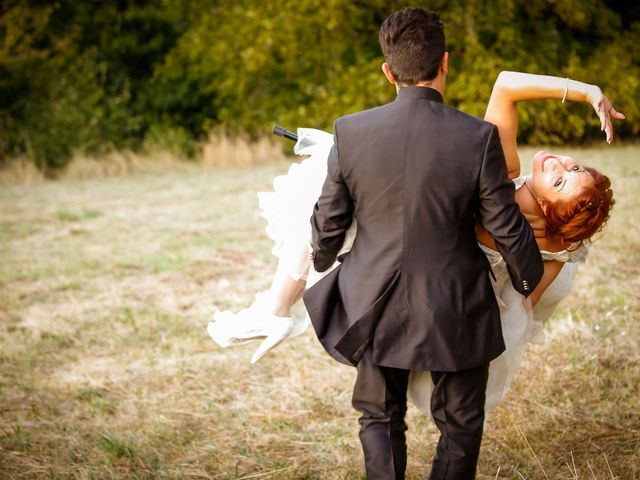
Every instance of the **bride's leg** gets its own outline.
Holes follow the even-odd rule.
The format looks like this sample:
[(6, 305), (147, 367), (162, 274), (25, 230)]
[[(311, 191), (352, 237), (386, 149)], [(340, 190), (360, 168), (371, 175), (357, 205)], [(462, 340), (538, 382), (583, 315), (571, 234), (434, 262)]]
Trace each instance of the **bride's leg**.
[(277, 270), (270, 288), (270, 293), (274, 302), (272, 313), (277, 316), (281, 316), (285, 317), (290, 316), (291, 307), (301, 298), (305, 288), (306, 280), (311, 264), (307, 240), (299, 239), (292, 239), (287, 242), (286, 249), (287, 255), (279, 258)]
[(253, 304), (237, 313), (225, 311), (214, 313), (214, 321), (209, 323), (207, 329), (210, 336), (221, 346), (225, 348), (230, 346), (243, 344), (263, 337), (263, 341), (252, 357), (251, 363), (255, 362), (286, 338), (304, 333), (308, 320), (294, 320), (290, 314), (291, 308), (300, 298), (304, 290), (307, 274), (311, 264), (307, 240), (289, 238), (285, 244), (286, 248), (280, 250), (278, 265), (270, 289), (265, 292), (258, 293)]
[(278, 266), (269, 292), (269, 296), (272, 303), (271, 318), (266, 320), (274, 325), (272, 330), (254, 353), (249, 363), (255, 363), (270, 350), (275, 347), (290, 335), (298, 335), (306, 329), (306, 322), (297, 322), (292, 319), (290, 309), (299, 300), (304, 290), (307, 274), (311, 263), (308, 248), (308, 242), (293, 241), (288, 243), (286, 251), (287, 255), (279, 258)]
[(274, 297), (274, 303), (273, 314), (277, 316), (286, 317), (290, 316), (291, 308), (302, 296), (306, 282), (304, 279), (296, 280), (289, 276), (283, 279), (275, 279), (271, 291)]

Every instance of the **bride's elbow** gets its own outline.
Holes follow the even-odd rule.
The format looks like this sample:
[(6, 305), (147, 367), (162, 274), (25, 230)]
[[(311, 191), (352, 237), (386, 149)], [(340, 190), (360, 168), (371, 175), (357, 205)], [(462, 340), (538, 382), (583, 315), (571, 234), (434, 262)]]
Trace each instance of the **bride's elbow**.
[(519, 177), (521, 172), (520, 168), (518, 167), (519, 168), (515, 168), (508, 170), (508, 177), (511, 181), (512, 180)]
[(496, 83), (502, 85), (507, 86), (513, 83), (521, 74), (520, 72), (504, 70), (500, 72), (497, 78)]
[(544, 289), (537, 288), (530, 294), (529, 299), (531, 302), (531, 306), (534, 307), (539, 301), (541, 297), (544, 292)]
[(510, 71), (504, 71), (500, 72), (493, 87), (494, 91), (499, 91), (503, 92), (508, 91), (516, 85), (521, 74), (520, 72)]

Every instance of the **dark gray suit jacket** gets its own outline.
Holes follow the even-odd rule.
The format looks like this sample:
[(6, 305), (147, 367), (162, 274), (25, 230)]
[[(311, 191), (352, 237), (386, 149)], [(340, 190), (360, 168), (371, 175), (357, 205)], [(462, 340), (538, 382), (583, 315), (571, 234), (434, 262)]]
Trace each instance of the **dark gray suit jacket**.
[(416, 370), (456, 371), (477, 367), (497, 357), (504, 350), (499, 311), (489, 278), (489, 265), (474, 236), (476, 219), (490, 232), (508, 265), (514, 287), (526, 296), (536, 287), (544, 267), (531, 228), (521, 214), (514, 198), (515, 188), (508, 176), (497, 127), (442, 104), (442, 96), (433, 88), (413, 86), (401, 89), (395, 102), (336, 120), (333, 147), (329, 157), (327, 178), (311, 219), (315, 269), (322, 272), (332, 266), (354, 216), (359, 226), (353, 247), (342, 264), (306, 292), (304, 301), (320, 341), (333, 358), (348, 364), (356, 364), (366, 348), (373, 348), (373, 360), (377, 365)]

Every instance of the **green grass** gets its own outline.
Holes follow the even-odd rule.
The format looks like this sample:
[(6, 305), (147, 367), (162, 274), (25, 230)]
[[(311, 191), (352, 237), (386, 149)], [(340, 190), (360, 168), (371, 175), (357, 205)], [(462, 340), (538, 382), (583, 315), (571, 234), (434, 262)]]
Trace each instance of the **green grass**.
[(73, 212), (65, 209), (61, 209), (57, 211), (57, 215), (60, 220), (66, 222), (75, 222), (80, 221), (84, 219), (90, 219), (99, 217), (103, 215), (103, 212), (96, 210), (83, 210), (79, 212)]
[[(286, 172), (286, 163), (251, 168), (197, 168), (94, 180), (65, 180), (28, 185), (12, 185), (0, 188), (0, 479), (67, 478), (362, 479), (357, 415), (349, 404), (355, 371), (329, 360), (311, 332), (285, 343), (252, 367), (248, 362), (255, 345), (228, 350), (219, 349), (206, 335), (206, 325), (214, 309), (238, 309), (250, 303), (255, 292), (268, 286), (275, 263), (257, 211), (255, 191), (271, 189), (272, 176)], [(579, 273), (573, 294), (563, 303), (547, 327), (547, 343), (530, 347), (510, 394), (488, 420), (478, 473), (481, 479), (593, 478), (640, 479), (640, 348), (640, 275), (640, 228), (637, 223), (640, 186), (640, 147), (569, 149), (577, 157), (611, 175), (617, 202), (609, 225)], [(438, 435), (430, 419), (409, 408), (409, 479), (425, 477)]]

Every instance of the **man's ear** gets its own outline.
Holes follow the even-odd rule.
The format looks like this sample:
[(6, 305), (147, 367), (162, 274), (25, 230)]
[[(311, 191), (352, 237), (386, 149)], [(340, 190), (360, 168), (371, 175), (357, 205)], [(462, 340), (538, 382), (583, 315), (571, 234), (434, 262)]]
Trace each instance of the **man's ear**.
[(397, 85), (396, 84), (396, 80), (393, 75), (389, 66), (385, 61), (382, 65), (382, 70), (385, 76), (391, 84)]
[(442, 72), (444, 75), (448, 74), (448, 68), (449, 52), (445, 51), (443, 55), (440, 67)]

